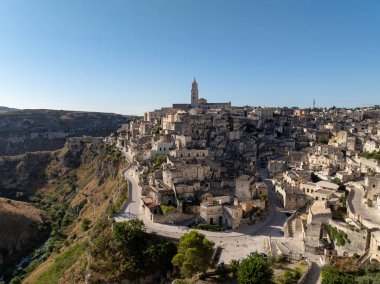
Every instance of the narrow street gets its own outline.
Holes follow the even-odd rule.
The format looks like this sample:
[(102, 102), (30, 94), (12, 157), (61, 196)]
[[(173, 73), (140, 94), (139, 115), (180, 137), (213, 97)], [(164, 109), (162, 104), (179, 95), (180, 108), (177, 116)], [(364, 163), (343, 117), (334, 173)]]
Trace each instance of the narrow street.
[(367, 220), (372, 223), (375, 224), (380, 224), (380, 215), (378, 209), (375, 207), (370, 207), (366, 204), (364, 203), (365, 197), (364, 199), (365, 193), (365, 192), (363, 188), (363, 184), (359, 182), (353, 182), (348, 186), (351, 188), (351, 192), (350, 197), (347, 201), (353, 210), (356, 216), (361, 220)]

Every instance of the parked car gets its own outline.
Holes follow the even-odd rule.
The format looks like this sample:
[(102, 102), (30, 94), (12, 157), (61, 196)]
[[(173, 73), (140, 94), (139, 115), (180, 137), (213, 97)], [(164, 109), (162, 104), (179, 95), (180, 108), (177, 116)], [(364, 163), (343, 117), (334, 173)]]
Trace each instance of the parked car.
[(262, 252), (258, 254), (263, 258), (266, 259), (268, 258), (268, 255), (266, 253)]

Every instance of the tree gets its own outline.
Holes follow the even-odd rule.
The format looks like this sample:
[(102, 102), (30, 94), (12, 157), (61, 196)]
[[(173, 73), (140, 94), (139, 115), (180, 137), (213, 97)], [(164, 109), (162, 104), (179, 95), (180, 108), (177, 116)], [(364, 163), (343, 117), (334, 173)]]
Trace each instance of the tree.
[(311, 172), (311, 178), (312, 182), (316, 183), (317, 182), (321, 181), (321, 180), (318, 175), (317, 175), (313, 172)]
[(239, 266), (238, 271), (238, 282), (242, 284), (255, 284), (268, 283), (272, 283), (273, 275), (273, 271), (271, 266), (268, 261), (264, 259), (256, 252), (254, 254), (242, 260)]
[(92, 237), (93, 244), (89, 250), (94, 259), (92, 263), (92, 268), (101, 274), (106, 275), (106, 279), (112, 279), (116, 280), (120, 277), (131, 280), (140, 278), (159, 271), (165, 272), (168, 269), (172, 269), (171, 261), (176, 252), (176, 246), (154, 234), (149, 234), (143, 231), (143, 221), (134, 219), (127, 222), (113, 223), (111, 228), (109, 223), (101, 222), (95, 225)]
[(263, 201), (268, 199), (268, 196), (265, 194), (260, 194), (259, 196), (262, 201), (263, 199)]
[(346, 190), (346, 186), (343, 183), (339, 178), (336, 177), (332, 179), (331, 182), (338, 185), (340, 187), (337, 189), (343, 191)]
[(237, 276), (238, 269), (240, 264), (240, 260), (237, 260), (233, 259), (229, 262), (228, 266), (229, 270), (232, 274), (233, 276)]
[(300, 278), (301, 278), (302, 274), (301, 270), (298, 268), (294, 269), (296, 270), (286, 270), (283, 276), (280, 280), (281, 283), (286, 284), (296, 284)]
[(198, 272), (206, 272), (210, 264), (214, 249), (213, 250), (214, 243), (206, 238), (204, 235), (195, 230), (190, 232), (183, 235), (180, 239), (178, 249), (178, 253), (173, 257), (172, 264), (179, 267), (182, 275), (186, 277), (189, 277)]
[[(83, 231), (87, 231), (88, 230), (91, 223), (92, 222), (88, 219), (86, 218), (85, 217), (82, 221), (81, 227)], [(65, 224), (67, 221), (65, 220)], [(64, 218), (65, 219), (65, 216)]]
[(342, 273), (336, 268), (332, 267), (328, 267), (323, 269), (322, 274), (322, 284), (352, 284), (356, 283), (355, 278), (347, 274)]
[(113, 227), (114, 245), (115, 247), (120, 249), (127, 248), (132, 251), (139, 251), (145, 246), (140, 242), (144, 237), (144, 233), (142, 229), (143, 227), (143, 222), (137, 219), (133, 219), (127, 222), (115, 223)]
[(329, 139), (327, 137), (323, 136), (322, 136), (318, 138), (318, 143), (323, 144), (328, 144)]

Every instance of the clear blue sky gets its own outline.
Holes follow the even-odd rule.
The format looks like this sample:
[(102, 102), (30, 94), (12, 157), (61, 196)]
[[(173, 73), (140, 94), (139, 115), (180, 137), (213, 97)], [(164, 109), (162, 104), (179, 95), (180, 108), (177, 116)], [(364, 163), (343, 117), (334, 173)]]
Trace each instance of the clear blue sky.
[(241, 0), (125, 0), (121, 1), (73, 0), (0, 0), (0, 105), (22, 108), (43, 108), (102, 111), (129, 114), (141, 114), (145, 111), (182, 102), (189, 102), (191, 83), (195, 75), (199, 83), (200, 96), (212, 101), (231, 101), (235, 105), (295, 106), (309, 107), (315, 97), (318, 106), (358, 106), (380, 103), (380, 1), (355, 0)]

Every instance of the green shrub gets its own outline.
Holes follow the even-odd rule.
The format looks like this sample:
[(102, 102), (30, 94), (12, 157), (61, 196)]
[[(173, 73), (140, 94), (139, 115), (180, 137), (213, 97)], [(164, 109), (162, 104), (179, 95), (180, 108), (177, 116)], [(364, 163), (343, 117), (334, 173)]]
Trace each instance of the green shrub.
[(212, 231), (223, 231), (224, 229), (224, 227), (219, 225), (200, 224), (197, 224), (195, 227), (196, 229)]
[(359, 154), (360, 156), (365, 158), (368, 159), (373, 159), (380, 160), (380, 151), (373, 151), (372, 153), (366, 152), (361, 153)]
[(233, 277), (236, 277), (237, 276), (238, 268), (239, 270), (240, 260), (237, 260), (233, 259), (229, 262), (228, 267), (229, 271), (231, 272)]
[(267, 200), (268, 198), (269, 197), (265, 194), (260, 194), (259, 197), (261, 200)]
[(169, 205), (170, 206), (164, 205), (160, 205), (160, 208), (163, 214), (166, 215), (166, 213), (170, 212), (174, 212), (179, 210), (173, 206)]
[(151, 170), (151, 172), (153, 172), (163, 164), (166, 160), (166, 156), (161, 154), (160, 154), (158, 155), (157, 155), (152, 159), (153, 163)]
[(328, 226), (328, 230), (330, 237), (337, 246), (343, 246), (345, 245), (346, 241), (349, 242), (347, 234), (340, 230), (330, 225)]
[(322, 271), (322, 284), (353, 284), (357, 283), (353, 277), (347, 274), (341, 273), (337, 268), (331, 267), (324, 267)]
[(302, 273), (300, 269), (298, 268), (294, 269), (296, 270), (286, 270), (283, 276), (279, 279), (282, 284), (297, 284), (298, 280), (302, 277)]
[(89, 229), (91, 222), (89, 219), (85, 218), (82, 220), (81, 227), (83, 231), (87, 231)]
[(311, 178), (312, 182), (316, 183), (317, 182), (321, 181), (321, 180), (318, 175), (317, 175), (313, 172), (311, 172)]

